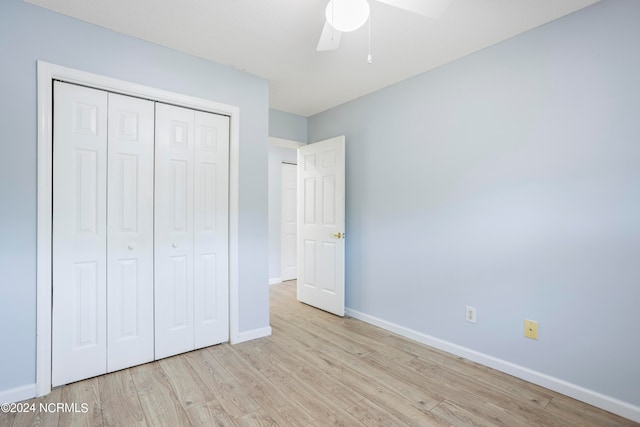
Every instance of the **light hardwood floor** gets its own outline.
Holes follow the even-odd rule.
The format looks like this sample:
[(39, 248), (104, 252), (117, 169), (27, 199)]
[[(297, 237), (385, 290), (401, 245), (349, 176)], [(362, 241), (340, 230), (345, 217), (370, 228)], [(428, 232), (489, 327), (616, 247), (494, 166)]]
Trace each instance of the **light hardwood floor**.
[(409, 340), (351, 318), (340, 318), (296, 302), (294, 281), (283, 284), (271, 286), (271, 314), (272, 336), (232, 346), (223, 344), (56, 388), (48, 396), (28, 401), (36, 404), (63, 403), (88, 404), (88, 412), (71, 412), (0, 414), (0, 426), (241, 426), (448, 426), (629, 426), (638, 424), (510, 376)]

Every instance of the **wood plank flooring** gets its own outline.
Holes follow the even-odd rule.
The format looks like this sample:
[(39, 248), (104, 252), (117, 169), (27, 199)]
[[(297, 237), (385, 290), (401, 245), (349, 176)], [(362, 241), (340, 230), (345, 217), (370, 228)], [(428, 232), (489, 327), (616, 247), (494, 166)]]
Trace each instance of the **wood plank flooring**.
[(351, 318), (339, 318), (297, 302), (295, 296), (295, 281), (271, 286), (271, 314), (272, 336), (232, 346), (223, 344), (56, 388), (47, 396), (26, 402), (37, 404), (75, 403), (79, 409), (85, 404), (86, 411), (33, 412), (16, 414), (0, 414), (0, 426), (278, 426), (596, 426), (633, 426), (638, 424), (494, 370), (428, 347)]

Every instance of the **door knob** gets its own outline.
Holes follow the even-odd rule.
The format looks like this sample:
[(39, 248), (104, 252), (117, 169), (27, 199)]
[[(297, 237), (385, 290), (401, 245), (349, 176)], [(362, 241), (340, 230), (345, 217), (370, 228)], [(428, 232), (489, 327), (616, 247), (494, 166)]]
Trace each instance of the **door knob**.
[(332, 236), (338, 239), (346, 237), (345, 236), (345, 234), (343, 233), (338, 232), (332, 235)]
[(130, 243), (128, 246), (128, 249), (131, 250), (135, 249), (135, 245), (134, 243)]
[(172, 248), (177, 248), (178, 244), (175, 242), (174, 242), (171, 244)]

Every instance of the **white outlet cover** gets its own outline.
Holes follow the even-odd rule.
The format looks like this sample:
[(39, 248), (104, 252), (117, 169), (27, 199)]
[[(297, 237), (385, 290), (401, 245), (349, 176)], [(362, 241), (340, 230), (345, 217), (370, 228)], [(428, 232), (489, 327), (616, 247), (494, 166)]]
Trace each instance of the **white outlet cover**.
[(476, 308), (471, 306), (466, 306), (465, 316), (465, 320), (468, 322), (473, 323), (477, 323), (477, 319)]

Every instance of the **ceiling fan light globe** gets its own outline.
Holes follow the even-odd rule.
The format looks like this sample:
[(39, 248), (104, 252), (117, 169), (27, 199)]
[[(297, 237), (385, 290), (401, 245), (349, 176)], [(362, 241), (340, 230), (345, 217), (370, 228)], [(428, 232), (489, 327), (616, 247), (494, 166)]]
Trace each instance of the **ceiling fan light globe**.
[(326, 18), (328, 23), (337, 30), (343, 32), (350, 32), (356, 30), (365, 24), (369, 16), (369, 3), (365, 0), (331, 0), (327, 6), (326, 11)]

